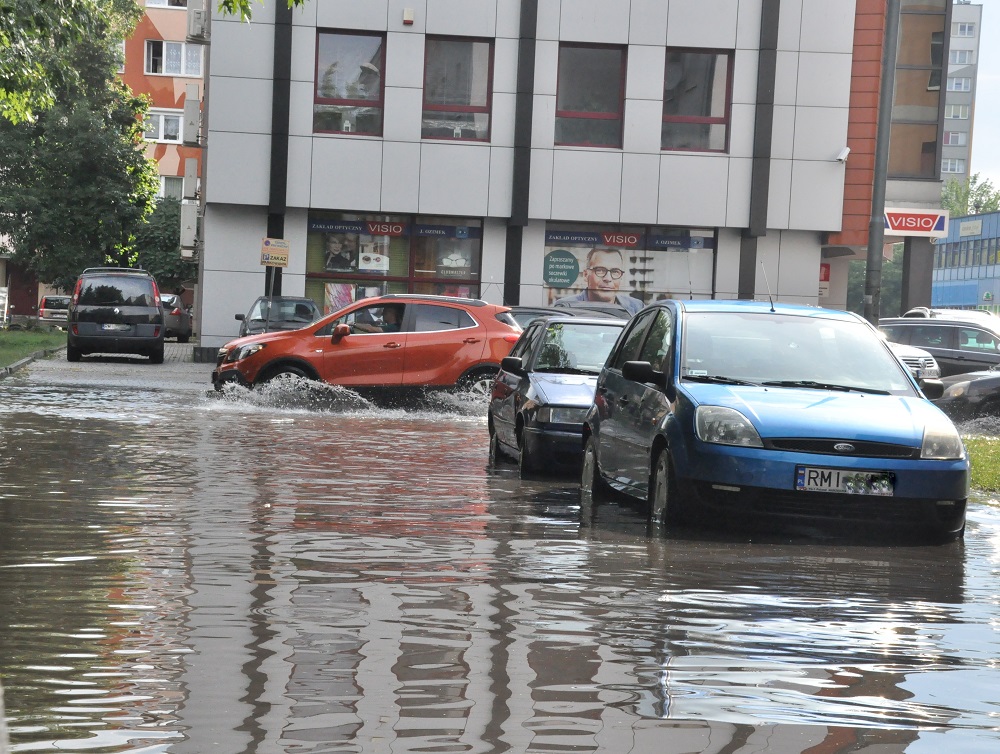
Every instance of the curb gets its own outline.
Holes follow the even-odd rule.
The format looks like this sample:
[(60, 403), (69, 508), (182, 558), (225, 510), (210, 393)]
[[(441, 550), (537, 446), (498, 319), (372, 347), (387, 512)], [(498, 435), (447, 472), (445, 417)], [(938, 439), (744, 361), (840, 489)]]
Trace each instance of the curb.
[(65, 350), (65, 346), (56, 348), (44, 349), (36, 352), (6, 367), (0, 367), (0, 378), (8, 376), (25, 367), (37, 359), (49, 356)]

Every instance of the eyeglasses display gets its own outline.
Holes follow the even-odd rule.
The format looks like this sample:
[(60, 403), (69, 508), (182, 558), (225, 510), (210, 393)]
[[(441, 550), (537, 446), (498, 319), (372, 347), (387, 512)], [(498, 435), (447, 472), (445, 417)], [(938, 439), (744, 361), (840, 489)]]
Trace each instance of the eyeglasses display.
[(599, 278), (604, 279), (609, 275), (612, 279), (617, 280), (621, 278), (624, 274), (624, 270), (617, 268), (608, 268), (600, 266), (587, 268), (589, 271)]

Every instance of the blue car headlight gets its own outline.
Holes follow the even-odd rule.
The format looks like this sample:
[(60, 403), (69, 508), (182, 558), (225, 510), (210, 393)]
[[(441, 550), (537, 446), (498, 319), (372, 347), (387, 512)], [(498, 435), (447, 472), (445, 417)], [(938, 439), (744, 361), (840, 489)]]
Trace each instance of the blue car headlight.
[(585, 420), (588, 409), (584, 408), (552, 407), (550, 406), (542, 406), (537, 410), (535, 418), (540, 423), (577, 424), (582, 424)]
[(245, 359), (263, 349), (266, 345), (262, 343), (252, 343), (239, 346), (230, 351), (225, 360), (228, 364)]
[(696, 433), (699, 439), (708, 443), (754, 447), (764, 447), (759, 435), (747, 417), (735, 409), (717, 406), (704, 405), (697, 408), (695, 414), (695, 423)]
[(944, 416), (938, 416), (928, 421), (925, 425), (921, 449), (921, 458), (939, 460), (960, 460), (965, 458), (965, 449), (962, 441), (952, 422)]

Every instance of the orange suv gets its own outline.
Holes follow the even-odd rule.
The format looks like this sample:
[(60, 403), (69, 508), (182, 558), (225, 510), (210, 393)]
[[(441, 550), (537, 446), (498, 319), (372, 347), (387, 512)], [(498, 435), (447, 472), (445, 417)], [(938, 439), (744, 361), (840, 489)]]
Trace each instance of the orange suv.
[(231, 341), (220, 349), (212, 380), (217, 391), (231, 381), (249, 388), (285, 375), (300, 377), (353, 388), (401, 389), (408, 388), (461, 388), (488, 393), (501, 361), (509, 352), (522, 331), (505, 306), (492, 305), (480, 300), (426, 295), (392, 294), (363, 299), (300, 329), (252, 335)]

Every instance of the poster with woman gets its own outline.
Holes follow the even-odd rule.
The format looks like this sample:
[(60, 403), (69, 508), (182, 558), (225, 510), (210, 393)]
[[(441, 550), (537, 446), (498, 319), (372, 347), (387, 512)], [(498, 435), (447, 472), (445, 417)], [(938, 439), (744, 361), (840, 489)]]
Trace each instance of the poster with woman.
[(355, 272), (358, 268), (358, 235), (338, 232), (324, 234), (325, 270), (329, 272)]

